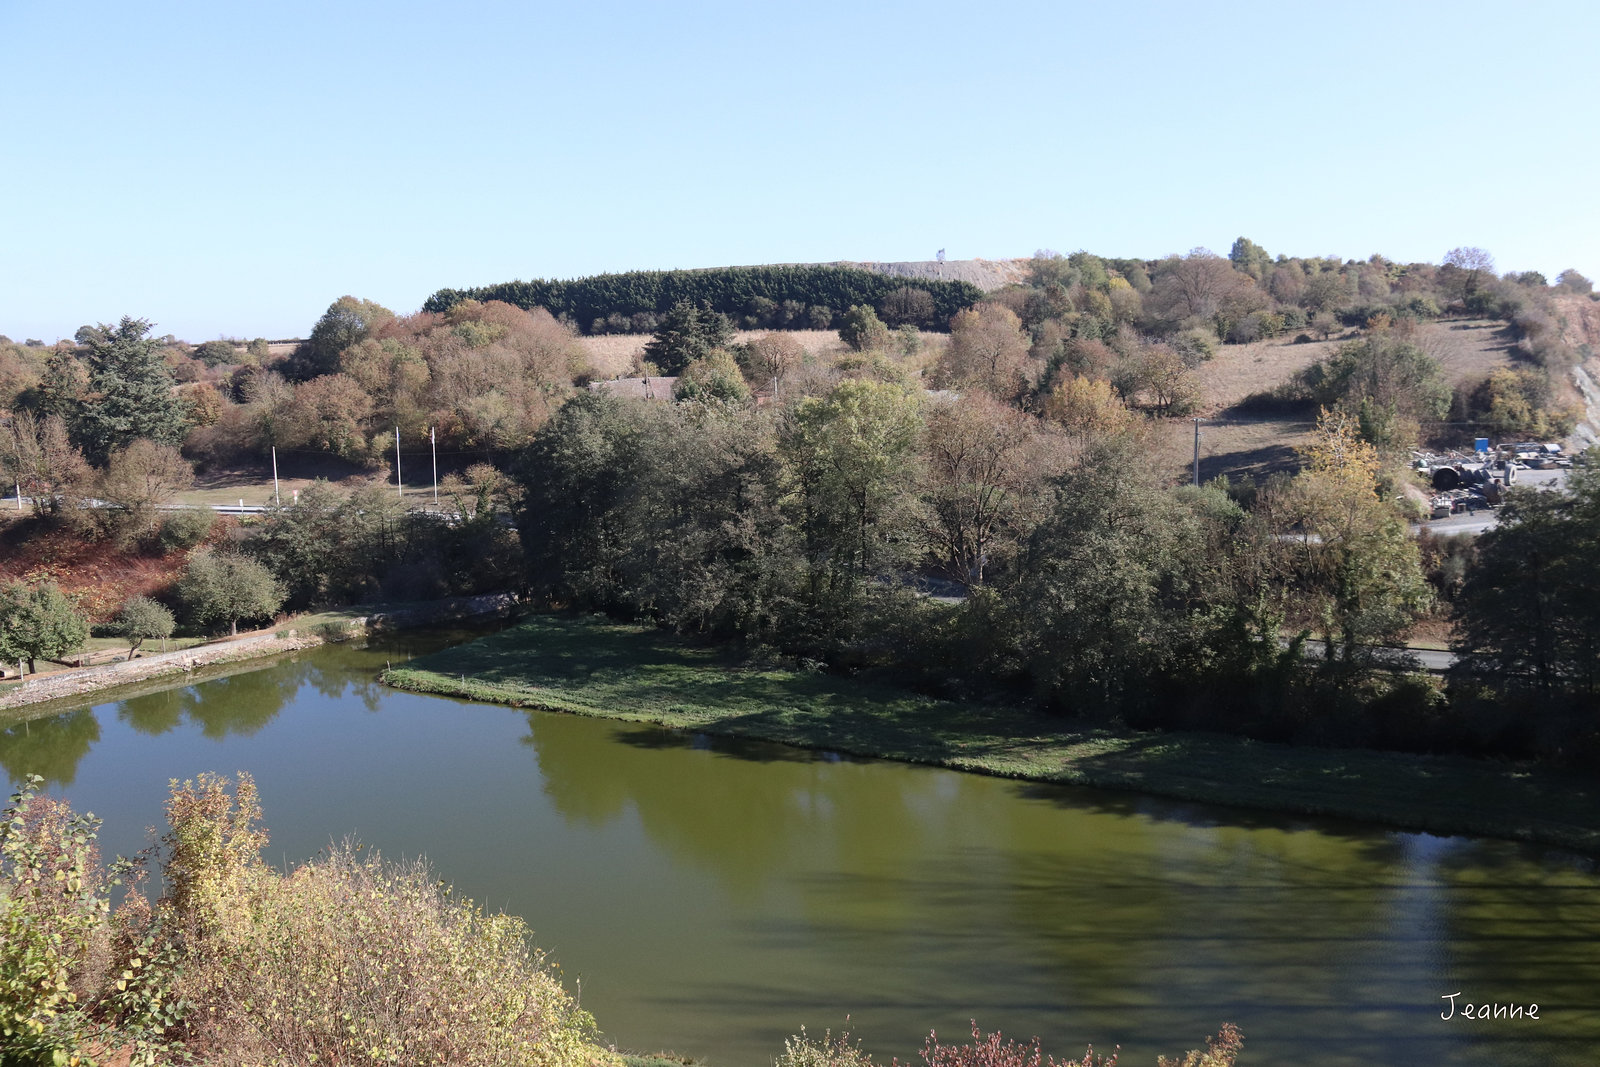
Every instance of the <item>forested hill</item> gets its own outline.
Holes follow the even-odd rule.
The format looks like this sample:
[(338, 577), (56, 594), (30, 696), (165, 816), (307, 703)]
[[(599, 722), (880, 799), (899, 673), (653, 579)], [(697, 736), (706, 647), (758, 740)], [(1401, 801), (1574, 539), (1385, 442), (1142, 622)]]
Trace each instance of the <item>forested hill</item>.
[(962, 281), (896, 277), (873, 271), (837, 265), (772, 265), (665, 271), (637, 271), (568, 280), (516, 281), (461, 290), (441, 288), (424, 303), (423, 311), (443, 312), (465, 299), (505, 302), (529, 310), (539, 307), (589, 333), (650, 332), (656, 318), (686, 299), (737, 318), (754, 317), (778, 327), (828, 329), (852, 306), (878, 307), (889, 294), (906, 287), (928, 293), (925, 326), (940, 328), (956, 313), (976, 303), (984, 295), (978, 287)]

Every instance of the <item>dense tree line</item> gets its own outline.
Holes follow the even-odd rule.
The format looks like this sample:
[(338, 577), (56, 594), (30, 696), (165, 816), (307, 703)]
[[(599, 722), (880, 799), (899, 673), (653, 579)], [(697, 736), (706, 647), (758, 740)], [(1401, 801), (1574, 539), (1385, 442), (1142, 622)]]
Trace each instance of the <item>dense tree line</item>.
[(1464, 570), (1458, 596), (1461, 607), (1458, 647), (1464, 654), (1456, 673), (1465, 714), (1505, 737), (1507, 745), (1559, 751), (1573, 762), (1593, 767), (1600, 762), (1600, 569), (1594, 564), (1600, 549), (1600, 470), (1576, 469), (1569, 493), (1513, 493), (1496, 528), (1479, 538), (1474, 564)]
[[(1039, 254), (1025, 283), (987, 295), (822, 267), (843, 349), (817, 357), (781, 331), (738, 343), (735, 321), (797, 322), (774, 296), (722, 310), (738, 285), (814, 269), (671, 273), (731, 288), (663, 290), (665, 275), (611, 275), (605, 298), (650, 299), (655, 333), (640, 369), (676, 377), (676, 404), (640, 404), (581, 389), (590, 372), (573, 328), (542, 308), (454, 295), (409, 317), (352, 296), (335, 301), (288, 360), (271, 361), (266, 343), (183, 346), (134, 319), (88, 328), (60, 346), (0, 344), (0, 382), (7, 390), (0, 473), (32, 497), (40, 520), (150, 551), (197, 550), (185, 579), (159, 597), (190, 627), (215, 630), (291, 608), (481, 591), (525, 582), (552, 603), (605, 610), (845, 669), (891, 670), (931, 688), (1004, 694), (1074, 713), (1245, 731), (1263, 737), (1489, 751), (1579, 752), (1594, 744), (1593, 687), (1585, 688), (1581, 566), (1563, 545), (1585, 543), (1586, 505), (1516, 503), (1507, 526), (1544, 537), (1532, 580), (1554, 590), (1547, 599), (1497, 592), (1476, 552), (1408, 537), (1405, 453), (1440, 418), (1471, 418), (1505, 433), (1560, 432), (1551, 376), (1577, 356), (1562, 343), (1555, 298), (1586, 295), (1583, 277), (1496, 276), (1486, 253), (1456, 248), (1441, 265), (1276, 258), (1242, 237), (1225, 258), (1202, 250), (1153, 262)], [(1321, 413), (1300, 473), (1251, 486), (1174, 487), (1154, 457), (1152, 423), (1195, 408), (1194, 368), (1226, 344), (1297, 332), (1343, 340), (1276, 398)], [(338, 456), (382, 478), (398, 432), (411, 443), (433, 434), (448, 461), (449, 519), (406, 515), (388, 490), (315, 488), (225, 541), (159, 508), (190, 484), (191, 465), (265, 456), (273, 448)], [(1388, 649), (1418, 617), (1445, 617), (1460, 606), (1464, 643), (1508, 662), (1511, 680), (1461, 676), (1448, 695), (1398, 670)], [(1445, 314), (1499, 315), (1517, 339), (1518, 363), (1454, 390), (1418, 338), (1418, 323)], [(1514, 641), (1482, 618), (1510, 603), (1517, 623), (1551, 627), (1537, 661), (1516, 660)], [(1488, 538), (1482, 555), (1509, 575), (1512, 542)], [(916, 591), (929, 585), (961, 594), (958, 607), (939, 607)], [(1500, 712), (1520, 700), (1544, 726), (1514, 725)], [(128, 634), (161, 629), (159, 613), (140, 609)]]
[(654, 332), (661, 316), (682, 301), (706, 306), (752, 328), (827, 329), (851, 306), (874, 307), (886, 301), (899, 310), (902, 321), (937, 329), (983, 294), (975, 287), (965, 282), (896, 278), (862, 269), (828, 265), (791, 265), (716, 268), (700, 270), (638, 271), (568, 280), (518, 281), (463, 290), (440, 289), (423, 304), (424, 312), (444, 313), (463, 300), (500, 301), (528, 310), (541, 308), (589, 333)]
[[(537, 434), (516, 472), (524, 493), (519, 522), (534, 591), (553, 604), (609, 612), (850, 670), (883, 670), (941, 692), (1007, 694), (1065, 712), (1150, 725), (1227, 729), (1265, 738), (1434, 750), (1569, 753), (1599, 737), (1592, 695), (1571, 691), (1587, 711), (1543, 732), (1512, 730), (1491, 715), (1457, 715), (1444, 689), (1408, 671), (1397, 645), (1408, 627), (1458, 591), (1436, 545), (1428, 557), (1408, 531), (1397, 485), (1355, 416), (1326, 411), (1301, 473), (1257, 487), (1171, 486), (1149, 462), (1143, 418), (1073, 428), (1015, 410), (981, 393), (939, 398), (890, 380), (854, 377), (775, 409), (721, 401), (659, 405), (590, 394), (577, 397)], [(1467, 558), (1465, 605), (1476, 604), (1487, 572)], [(930, 600), (915, 589), (927, 581), (962, 594), (954, 606)], [(1588, 566), (1570, 551), (1567, 566)]]

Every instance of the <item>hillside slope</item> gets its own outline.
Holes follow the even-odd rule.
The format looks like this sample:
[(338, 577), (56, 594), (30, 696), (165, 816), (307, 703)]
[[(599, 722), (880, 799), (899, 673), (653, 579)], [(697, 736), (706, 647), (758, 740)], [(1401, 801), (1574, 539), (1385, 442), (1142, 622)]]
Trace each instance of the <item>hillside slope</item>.
[[(1299, 463), (1297, 449), (1308, 442), (1315, 421), (1310, 413), (1254, 413), (1239, 406), (1253, 395), (1266, 393), (1290, 381), (1299, 371), (1328, 356), (1349, 336), (1300, 344), (1287, 337), (1251, 343), (1219, 346), (1214, 357), (1195, 369), (1201, 389), (1200, 473), (1203, 480), (1219, 476), (1258, 478), (1274, 471), (1295, 469)], [(1489, 319), (1433, 321), (1417, 327), (1415, 343), (1440, 363), (1451, 386), (1470, 385), (1515, 362), (1513, 335), (1505, 322)], [(1180, 419), (1163, 427), (1163, 462), (1175, 469), (1189, 471), (1194, 453), (1193, 423)], [(1580, 399), (1575, 387), (1562, 403), (1578, 403)], [(1582, 434), (1575, 434), (1573, 444), (1582, 446)]]
[[(177, 549), (152, 553), (132, 547), (119, 547), (110, 539), (88, 539), (70, 530), (51, 527), (29, 515), (7, 514), (0, 518), (0, 582), (55, 582), (93, 623), (110, 622), (128, 599), (134, 595), (156, 596), (168, 589), (179, 577), (187, 563), (191, 550)], [(214, 545), (227, 543), (234, 521), (224, 517), (217, 521), (205, 543)]]
[(833, 265), (857, 268), (887, 275), (923, 280), (964, 281), (986, 292), (1024, 281), (1028, 259), (1012, 259), (990, 260), (978, 258), (969, 260), (876, 262), (836, 261)]
[(1587, 357), (1573, 369), (1573, 383), (1575, 395), (1587, 413), (1574, 432), (1574, 446), (1589, 447), (1600, 443), (1600, 302), (1592, 296), (1571, 294), (1555, 297), (1554, 306), (1560, 320), (1563, 340)]

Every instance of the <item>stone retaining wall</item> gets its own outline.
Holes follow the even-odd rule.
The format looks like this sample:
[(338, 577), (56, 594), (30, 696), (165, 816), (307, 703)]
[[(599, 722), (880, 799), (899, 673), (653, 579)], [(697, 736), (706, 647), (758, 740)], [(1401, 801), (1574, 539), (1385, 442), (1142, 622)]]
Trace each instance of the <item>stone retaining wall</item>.
[[(277, 655), (325, 643), (323, 636), (303, 630), (287, 629), (257, 634), (103, 665), (65, 671), (27, 680), (0, 693), (0, 710), (84, 695), (101, 690), (164, 676), (188, 673), (200, 667)], [(354, 617), (350, 621), (351, 636), (361, 632), (412, 627), (453, 619), (505, 613), (515, 607), (515, 599), (509, 592), (430, 603), (394, 611)]]
[(0, 698), (0, 710), (85, 694), (163, 675), (186, 673), (197, 667), (271, 655), (321, 644), (323, 639), (314, 635), (289, 630), (279, 633), (259, 633), (233, 640), (140, 657), (133, 660), (71, 670), (30, 679), (7, 690)]

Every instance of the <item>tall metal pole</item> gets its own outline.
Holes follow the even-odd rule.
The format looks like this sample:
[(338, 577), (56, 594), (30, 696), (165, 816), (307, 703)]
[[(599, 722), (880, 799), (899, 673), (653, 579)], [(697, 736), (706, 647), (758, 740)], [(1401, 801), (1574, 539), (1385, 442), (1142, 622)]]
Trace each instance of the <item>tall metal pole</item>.
[(1193, 473), (1193, 486), (1200, 487), (1199, 452), (1200, 430), (1200, 417), (1193, 418), (1194, 428)]
[(433, 502), (436, 509), (438, 502), (437, 498), (438, 490), (437, 461), (436, 439), (435, 428), (430, 427), (430, 443), (432, 454), (433, 486)]
[(397, 494), (403, 501), (403, 484), (401, 472), (400, 439), (400, 432), (396, 424), (395, 431), (396, 467), (397, 487)]
[(275, 502), (276, 506), (281, 507), (281, 497), (279, 484), (278, 469), (276, 459), (276, 451), (275, 444), (272, 448), (272, 460)]

